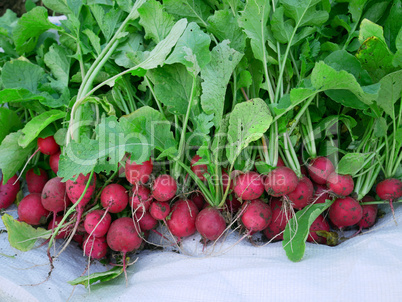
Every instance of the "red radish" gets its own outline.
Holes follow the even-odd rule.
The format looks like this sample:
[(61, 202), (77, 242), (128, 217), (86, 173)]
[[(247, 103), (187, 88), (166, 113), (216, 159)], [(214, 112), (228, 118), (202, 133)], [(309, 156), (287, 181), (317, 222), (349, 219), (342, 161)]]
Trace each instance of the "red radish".
[(199, 212), (195, 204), (190, 200), (179, 200), (175, 202), (174, 207), (172, 207), (170, 219), (167, 220), (167, 225), (169, 229), (173, 235), (179, 237), (179, 238), (189, 236), (195, 233), (196, 229), (195, 222), (197, 216)]
[(139, 227), (137, 223), (135, 224), (132, 218), (127, 217), (119, 218), (112, 222), (106, 237), (108, 246), (113, 250), (119, 252), (123, 252), (123, 267), (126, 277), (126, 253), (133, 251), (141, 247), (142, 242), (142, 238), (139, 234)]
[(209, 240), (213, 241), (218, 239), (223, 233), (226, 228), (226, 224), (225, 220), (220, 211), (215, 208), (207, 207), (200, 212), (197, 216), (195, 224), (197, 230), (201, 235), (203, 237)]
[(328, 176), (327, 181), (327, 186), (331, 192), (332, 191), (335, 194), (342, 197), (347, 196), (353, 192), (354, 187), (354, 183), (352, 178), (351, 175), (343, 175), (337, 174), (335, 171)]
[(108, 184), (102, 191), (100, 199), (102, 204), (103, 208), (107, 209), (108, 212), (114, 213), (118, 213), (124, 210), (128, 204), (129, 198), (126, 189), (122, 185), (116, 184)]
[(401, 197), (402, 197), (402, 182), (399, 180), (394, 178), (390, 178), (384, 180), (377, 184), (376, 188), (376, 192), (380, 199), (383, 200), (393, 201)]
[(125, 175), (127, 180), (132, 184), (136, 184), (139, 182), (143, 183), (143, 184), (147, 183), (152, 172), (153, 168), (153, 164), (151, 159), (140, 164), (134, 163), (136, 162), (131, 162), (130, 159), (127, 159), (125, 167)]
[(325, 201), (330, 199), (329, 191), (326, 186), (318, 184), (314, 184), (315, 190), (314, 198), (313, 199), (314, 203), (325, 203)]
[(241, 217), (241, 220), (243, 224), (249, 232), (256, 232), (264, 230), (270, 223), (272, 218), (272, 211), (270, 206), (258, 199), (254, 199), (243, 204), (243, 213)]
[(341, 229), (345, 227), (354, 225), (358, 223), (362, 218), (363, 212), (361, 205), (354, 199), (350, 197), (346, 197), (344, 198), (340, 198), (336, 199), (329, 209), (329, 218), (332, 223), (337, 227)]
[(329, 175), (335, 171), (335, 169), (332, 163), (328, 158), (324, 157), (318, 157), (310, 161), (309, 165), (307, 166), (309, 174), (311, 178), (315, 183), (320, 184), (326, 184), (326, 181)]
[(288, 194), (292, 192), (296, 189), (298, 182), (297, 176), (293, 170), (287, 167), (278, 167), (273, 170), (266, 175), (264, 182), (265, 189), (268, 194), (275, 197), (279, 197)]
[[(364, 228), (368, 228), (372, 227), (375, 223), (377, 216), (378, 208), (377, 204), (374, 204), (370, 205), (362, 205), (363, 212), (363, 216), (361, 220), (359, 221), (358, 225), (360, 229), (360, 230)], [(360, 201), (365, 202), (376, 201), (374, 200), (376, 199), (371, 196), (367, 195)]]
[(159, 220), (163, 220), (169, 215), (170, 211), (170, 207), (169, 203), (165, 202), (154, 201), (151, 205), (149, 209), (150, 214), (154, 219)]
[(105, 257), (107, 253), (108, 249), (108, 246), (105, 237), (101, 237), (87, 236), (88, 237), (84, 239), (83, 244), (84, 253), (85, 255), (95, 259), (101, 259)]
[(134, 215), (134, 216), (140, 227), (140, 229), (143, 233), (143, 231), (148, 231), (154, 229), (158, 225), (158, 221), (154, 218), (153, 218), (149, 212), (136, 212)]
[(91, 212), (85, 217), (84, 224), (85, 231), (92, 236), (97, 237), (101, 237), (105, 236), (110, 226), (112, 219), (110, 215), (110, 214), (103, 210), (95, 210)]
[(232, 214), (233, 214), (237, 213), (239, 209), (240, 209), (242, 204), (241, 203), (233, 194), (229, 196), (228, 197), (226, 200), (225, 205), (228, 211)]
[(192, 172), (194, 172), (201, 181), (205, 181), (206, 179), (204, 176), (204, 174), (208, 173), (207, 165), (205, 164), (194, 165), (201, 159), (203, 159), (198, 155), (196, 155), (192, 158), (191, 163), (191, 168)]
[(28, 170), (26, 174), (26, 179), (28, 190), (31, 193), (42, 193), (42, 190), (48, 180), (48, 176), (45, 170), (39, 168), (39, 175), (35, 174), (33, 167), (32, 169)]
[(66, 184), (62, 182), (62, 178), (56, 177), (47, 181), (42, 191), (41, 198), (41, 202), (44, 208), (49, 211), (55, 214), (59, 212), (64, 211), (71, 202), (66, 194)]
[(10, 178), (7, 182), (8, 183), (3, 184), (3, 178), (1, 175), (0, 190), (0, 209), (6, 209), (11, 206), (11, 205), (15, 200), (20, 189), (20, 182), (17, 175), (14, 175), (14, 176)]
[(289, 219), (291, 219), (292, 215), (290, 211), (286, 211), (282, 208), (283, 202), (276, 198), (271, 201), (272, 217), (271, 221), (267, 227), (263, 231), (264, 234), (269, 240), (274, 239), (275, 241), (279, 240), (283, 240), (283, 232)]
[(246, 200), (251, 200), (259, 198), (263, 194), (264, 190), (264, 184), (263, 186), (261, 175), (255, 172), (251, 171), (244, 174), (238, 175), (234, 180), (234, 192), (239, 199)]
[(311, 225), (309, 235), (307, 239), (308, 242), (315, 242), (321, 244), (326, 244), (327, 241), (325, 237), (320, 236), (315, 232), (320, 231), (324, 231), (329, 232), (330, 228), (329, 224), (325, 218), (321, 215), (319, 215)]
[(292, 207), (296, 209), (301, 209), (308, 205), (311, 201), (314, 193), (314, 188), (312, 182), (305, 176), (303, 176), (299, 181), (295, 190), (290, 193), (287, 195), (289, 199), (292, 203)]
[(170, 175), (165, 174), (158, 176), (155, 180), (153, 186), (153, 190), (152, 194), (155, 199), (159, 201), (167, 201), (173, 198), (176, 194), (177, 188), (177, 184), (175, 180)]
[(204, 196), (200, 193), (196, 192), (192, 194), (191, 193), (190, 199), (192, 200), (199, 210), (202, 210), (204, 208), (205, 202)]
[(46, 155), (52, 155), (57, 153), (60, 149), (59, 145), (55, 141), (53, 136), (49, 136), (45, 138), (38, 138), (37, 141), (38, 147), (40, 152)]
[[(71, 180), (67, 180), (66, 184), (67, 194), (70, 199), (73, 203), (76, 203), (81, 196), (84, 191), (84, 190), (89, 178), (89, 173), (85, 176), (81, 173), (75, 181)], [(85, 206), (90, 200), (95, 190), (96, 180), (96, 176), (94, 173), (91, 182), (78, 207), (84, 208)]]
[[(58, 228), (57, 227), (61, 221), (63, 217), (64, 216), (56, 216), (55, 219), (51, 220), (50, 221), (47, 228), (48, 230), (52, 230), (56, 228)], [(55, 237), (55, 239), (62, 239), (67, 237), (68, 235), (68, 231), (62, 228), (61, 228), (58, 233)]]
[(37, 193), (31, 193), (23, 198), (20, 203), (18, 207), (18, 212), (19, 220), (35, 226), (40, 225), (45, 223), (50, 213), (42, 206), (41, 199), (41, 195)]
[(130, 205), (134, 211), (144, 212), (148, 211), (149, 208), (153, 200), (150, 190), (144, 186), (140, 185), (132, 187), (133, 194), (131, 198)]
[(49, 163), (50, 167), (55, 174), (57, 175), (59, 167), (59, 162), (61, 153), (60, 151), (54, 154), (50, 155), (49, 159)]

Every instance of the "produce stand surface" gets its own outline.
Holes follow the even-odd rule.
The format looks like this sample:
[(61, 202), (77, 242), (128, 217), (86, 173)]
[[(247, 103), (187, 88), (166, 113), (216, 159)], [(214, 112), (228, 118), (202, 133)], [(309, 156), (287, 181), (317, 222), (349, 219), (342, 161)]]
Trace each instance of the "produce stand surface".
[[(402, 240), (402, 207), (396, 207), (396, 218), (400, 223), (396, 226), (389, 211), (376, 225), (371, 231), (347, 241), (335, 247), (307, 243), (305, 258), (296, 264), (288, 260), (280, 242), (274, 243), (258, 248), (243, 240), (233, 248), (227, 249), (239, 240), (239, 235), (232, 235), (226, 238), (225, 242), (217, 245), (212, 255), (208, 255), (210, 248), (203, 254), (199, 234), (184, 239), (183, 248), (193, 256), (163, 251), (144, 251), (131, 257), (139, 256), (138, 261), (128, 269), (128, 283), (126, 287), (123, 275), (107, 283), (95, 284), (88, 289), (80, 285), (75, 288), (66, 282), (81, 276), (87, 264), (81, 250), (73, 243), (54, 264), (55, 268), (50, 279), (39, 285), (28, 285), (43, 281), (47, 276), (49, 269), (45, 246), (23, 253), (9, 246), (6, 233), (0, 235), (0, 257), (2, 265), (0, 272), (0, 301), (90, 301), (245, 301), (312, 301), (320, 299), (327, 301), (399, 301), (402, 296)], [(98, 263), (90, 266), (90, 273), (106, 270)], [(0, 227), (4, 230), (4, 225), (0, 221)]]

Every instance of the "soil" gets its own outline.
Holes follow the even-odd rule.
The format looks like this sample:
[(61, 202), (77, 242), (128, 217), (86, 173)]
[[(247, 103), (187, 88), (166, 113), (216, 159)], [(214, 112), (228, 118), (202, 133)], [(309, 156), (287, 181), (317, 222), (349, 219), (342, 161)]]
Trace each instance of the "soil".
[(19, 16), (26, 12), (25, 5), (25, 0), (0, 0), (0, 16), (3, 16), (7, 9), (10, 9), (15, 12)]

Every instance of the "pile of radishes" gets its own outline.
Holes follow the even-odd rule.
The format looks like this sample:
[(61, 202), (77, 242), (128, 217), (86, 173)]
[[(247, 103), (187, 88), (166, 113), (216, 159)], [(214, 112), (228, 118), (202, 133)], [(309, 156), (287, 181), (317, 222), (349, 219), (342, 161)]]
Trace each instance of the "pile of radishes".
[[(360, 201), (353, 198), (354, 184), (352, 176), (337, 174), (331, 161), (325, 157), (316, 157), (301, 168), (303, 176), (299, 177), (279, 159), (277, 167), (265, 175), (253, 171), (245, 172), (232, 172), (233, 178), (223, 173), (224, 190), (228, 190), (229, 194), (223, 207), (210, 206), (198, 190), (180, 193), (175, 179), (167, 174), (154, 175), (154, 163), (151, 159), (139, 164), (126, 159), (120, 164), (126, 178), (109, 179), (108, 183), (100, 183), (101, 178), (94, 173), (86, 175), (79, 174), (75, 180), (63, 181), (61, 177), (48, 178), (48, 174), (43, 168), (31, 168), (25, 174), (25, 180), (29, 193), (18, 203), (18, 220), (34, 226), (47, 226), (48, 230), (59, 231), (51, 237), (55, 239), (75, 240), (81, 245), (85, 255), (95, 259), (107, 257), (109, 250), (123, 253), (123, 267), (127, 253), (139, 249), (151, 230), (163, 237), (156, 229), (160, 224), (166, 225), (173, 240), (176, 244), (184, 237), (192, 235), (197, 231), (201, 234), (204, 244), (217, 240), (233, 225), (238, 225), (246, 237), (262, 231), (268, 240), (282, 240), (286, 225), (296, 212), (314, 203), (323, 203), (327, 200), (334, 200), (327, 213), (321, 215), (312, 223), (307, 241), (325, 244), (327, 238), (317, 235), (318, 230), (324, 234), (332, 229), (339, 230), (354, 226), (359, 230), (373, 226), (377, 216), (377, 204), (360, 205), (360, 202), (367, 202), (375, 200), (372, 196), (366, 196)], [(377, 195), (382, 199), (392, 201), (402, 197), (402, 183), (396, 179), (388, 179), (376, 184)], [(16, 175), (5, 184), (1, 183), (0, 190), (0, 207), (5, 210), (13, 203), (20, 189), (20, 182)], [(53, 172), (57, 174), (60, 149), (52, 137), (43, 140), (38, 138), (38, 147), (41, 152), (49, 156), (49, 165)], [(191, 162), (191, 169), (200, 180), (205, 182), (208, 171), (207, 166), (194, 164), (201, 158), (197, 155)], [(69, 211), (73, 206), (76, 211)]]

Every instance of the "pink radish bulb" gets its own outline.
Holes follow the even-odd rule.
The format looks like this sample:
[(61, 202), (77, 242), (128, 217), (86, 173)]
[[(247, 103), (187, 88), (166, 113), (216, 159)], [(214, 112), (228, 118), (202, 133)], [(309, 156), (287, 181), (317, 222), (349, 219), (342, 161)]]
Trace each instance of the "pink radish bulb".
[(41, 195), (37, 193), (31, 193), (23, 198), (20, 203), (18, 207), (18, 212), (19, 220), (27, 223), (34, 226), (45, 224), (50, 213), (42, 206), (41, 199)]
[(393, 201), (401, 197), (402, 197), (402, 182), (399, 180), (394, 178), (390, 178), (384, 180), (377, 184), (376, 188), (376, 192), (380, 199), (383, 200)]
[(321, 215), (319, 215), (311, 225), (309, 235), (307, 239), (308, 242), (315, 242), (321, 244), (326, 244), (327, 241), (325, 237), (322, 237), (316, 234), (317, 231), (324, 231), (329, 232), (330, 228), (329, 224), (325, 218)]
[[(372, 226), (375, 224), (377, 216), (378, 210), (378, 206), (377, 204), (374, 204), (370, 205), (362, 205), (363, 212), (363, 216), (361, 220), (359, 221), (358, 225), (360, 229), (373, 227)], [(365, 202), (376, 201), (374, 200), (376, 199), (371, 196), (367, 195), (361, 200), (361, 202)]]
[(104, 258), (106, 255), (108, 250), (108, 246), (105, 237), (101, 237), (87, 236), (84, 240), (82, 244), (83, 244), (84, 254), (87, 256), (98, 260)]
[(43, 188), (48, 180), (48, 176), (46, 172), (46, 171), (41, 168), (39, 168), (39, 175), (35, 174), (33, 167), (32, 169), (27, 170), (26, 177), (26, 181), (29, 193), (41, 193)]
[(208, 169), (206, 164), (202, 164), (196, 165), (196, 164), (201, 158), (201, 162), (202, 162), (202, 158), (198, 155), (196, 155), (192, 158), (191, 163), (191, 168), (192, 172), (194, 172), (201, 181), (205, 181), (206, 179), (204, 176), (204, 174), (208, 173)]
[(261, 175), (255, 172), (250, 171), (244, 174), (239, 175), (235, 178), (234, 183), (234, 192), (239, 199), (246, 200), (251, 200), (259, 198), (263, 194), (264, 190), (264, 184), (263, 186)]
[(0, 187), (0, 209), (6, 209), (11, 206), (15, 200), (20, 189), (20, 182), (17, 175), (15, 175), (9, 179), (4, 185), (3, 180), (3, 176), (1, 176)]
[(218, 239), (223, 233), (226, 228), (226, 224), (225, 220), (220, 211), (215, 208), (207, 207), (200, 212), (197, 216), (195, 224), (197, 230), (201, 235), (203, 237), (209, 240), (214, 241)]
[(242, 205), (238, 198), (234, 196), (234, 194), (233, 194), (229, 196), (228, 196), (225, 202), (225, 206), (228, 212), (229, 212), (232, 214), (233, 214), (237, 213), (239, 209), (240, 209)]
[(138, 223), (142, 232), (151, 230), (157, 227), (158, 223), (158, 221), (148, 212), (136, 212), (134, 215), (135, 219)]
[(309, 165), (307, 166), (310, 177), (315, 183), (324, 185), (326, 182), (329, 175), (335, 171), (335, 169), (332, 163), (328, 158), (324, 157), (318, 157), (310, 161)]
[(198, 192), (194, 192), (196, 193), (191, 194), (190, 198), (196, 205), (199, 210), (202, 210), (204, 208), (205, 202), (204, 196), (200, 193)]
[(154, 219), (159, 220), (163, 220), (169, 215), (170, 211), (170, 207), (169, 203), (166, 202), (154, 201), (151, 205), (149, 209), (150, 214)]
[(123, 217), (117, 219), (111, 223), (109, 230), (106, 237), (108, 246), (114, 251), (125, 252), (129, 252), (133, 251), (137, 249), (141, 246), (142, 240), (139, 234), (139, 227), (137, 222), (135, 226), (133, 219), (128, 217)]
[(172, 208), (170, 217), (167, 221), (167, 225), (169, 229), (173, 235), (180, 238), (185, 237), (192, 235), (196, 232), (196, 228), (195, 224), (196, 218), (199, 212), (195, 204), (190, 200), (179, 200), (175, 202)]
[(49, 136), (45, 138), (38, 138), (37, 141), (38, 147), (40, 152), (46, 155), (52, 155), (57, 153), (60, 149), (59, 145), (55, 141), (53, 136)]
[(303, 176), (299, 181), (296, 187), (292, 192), (287, 195), (289, 199), (292, 203), (293, 208), (297, 209), (301, 209), (308, 205), (311, 201), (314, 193), (314, 190), (312, 182), (305, 176)]
[(317, 184), (314, 185), (315, 189), (315, 193), (313, 199), (314, 203), (325, 203), (325, 201), (330, 199), (329, 191), (327, 187), (323, 185)]
[[(70, 199), (73, 203), (76, 203), (81, 196), (84, 191), (86, 185), (88, 181), (90, 174), (85, 175), (85, 176), (81, 173), (75, 181), (71, 180), (67, 180), (66, 184), (67, 194)], [(80, 203), (79, 207), (85, 207), (85, 206), (90, 200), (95, 190), (96, 182), (96, 174), (93, 174), (93, 176), (90, 184)]]
[(264, 230), (270, 223), (272, 218), (272, 211), (270, 206), (258, 199), (254, 199), (243, 204), (243, 213), (241, 217), (241, 220), (243, 224), (249, 232), (255, 232)]
[(108, 209), (109, 212), (114, 213), (118, 213), (124, 210), (128, 204), (129, 200), (128, 194), (126, 190), (122, 185), (116, 184), (108, 184), (102, 191), (100, 198), (103, 208)]
[(57, 175), (59, 167), (59, 164), (61, 152), (60, 151), (54, 154), (50, 155), (49, 160), (49, 164), (52, 171)]
[(287, 167), (278, 167), (267, 174), (264, 181), (265, 191), (270, 195), (276, 197), (287, 195), (295, 190), (298, 184), (298, 180), (297, 176), (293, 170)]
[(177, 188), (177, 184), (175, 180), (170, 175), (164, 174), (159, 176), (155, 179), (153, 186), (153, 190), (152, 194), (154, 198), (155, 199), (159, 201), (167, 201), (173, 198), (176, 194)]
[(131, 208), (135, 211), (144, 212), (148, 211), (149, 208), (153, 200), (150, 190), (144, 186), (140, 185), (136, 186), (133, 186), (132, 191), (133, 191), (130, 203)]
[(56, 177), (49, 180), (45, 185), (42, 191), (41, 198), (41, 202), (44, 208), (51, 212), (57, 213), (65, 210), (71, 202), (66, 194), (66, 184), (62, 182), (62, 178)]
[(337, 227), (341, 229), (348, 226), (352, 226), (358, 223), (362, 218), (363, 210), (360, 204), (354, 199), (350, 197), (346, 197), (344, 198), (340, 198), (336, 199), (329, 209), (329, 218), (332, 223)]
[(276, 198), (271, 200), (272, 218), (270, 224), (263, 231), (264, 235), (270, 240), (273, 239), (276, 241), (283, 240), (283, 233), (287, 224), (288, 220), (292, 218), (292, 215), (290, 211), (285, 211), (282, 207), (283, 202)]
[(112, 219), (110, 214), (105, 212), (104, 210), (95, 210), (86, 215), (84, 222), (84, 226), (85, 230), (88, 234), (93, 234), (90, 236), (99, 237), (104, 237), (106, 234), (110, 226)]
[(125, 167), (125, 174), (127, 181), (131, 183), (132, 184), (136, 184), (140, 182), (144, 184), (147, 183), (152, 172), (153, 168), (153, 164), (151, 159), (140, 164), (138, 164), (135, 162), (131, 162), (130, 159), (127, 159)]
[(343, 175), (337, 174), (335, 171), (328, 176), (327, 181), (327, 188), (335, 194), (342, 197), (350, 195), (353, 191), (354, 187), (354, 183), (352, 178), (351, 175)]

